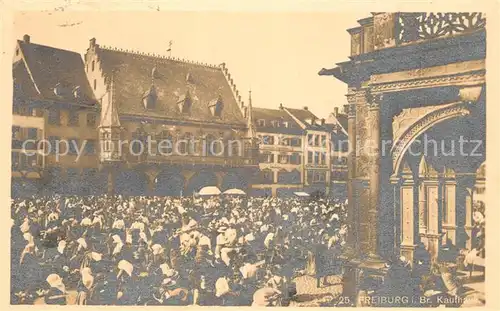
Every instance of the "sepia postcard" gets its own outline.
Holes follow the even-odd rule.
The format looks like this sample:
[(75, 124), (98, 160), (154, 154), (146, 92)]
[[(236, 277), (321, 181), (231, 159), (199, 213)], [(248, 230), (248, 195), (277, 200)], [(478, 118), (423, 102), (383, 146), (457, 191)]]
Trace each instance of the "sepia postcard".
[[(3, 20), (2, 55), (5, 133), (5, 166), (11, 165), (3, 187), (11, 205), (5, 212), (6, 241), (4, 295), (12, 308), (27, 305), (220, 307), (490, 307), (495, 297), (487, 296), (486, 279), (490, 293), (495, 291), (494, 260), (496, 228), (490, 229), (486, 244), (486, 214), (495, 219), (491, 196), (498, 189), (494, 154), (495, 125), (495, 93), (498, 86), (497, 35), (498, 12), (471, 7), (465, 11), (457, 6), (386, 10), (367, 6), (346, 11), (312, 8), (240, 10), (176, 9), (161, 1), (125, 2), (120, 10), (110, 4), (69, 0), (50, 3), (33, 3), (11, 10)], [(493, 86), (486, 90), (487, 75)]]

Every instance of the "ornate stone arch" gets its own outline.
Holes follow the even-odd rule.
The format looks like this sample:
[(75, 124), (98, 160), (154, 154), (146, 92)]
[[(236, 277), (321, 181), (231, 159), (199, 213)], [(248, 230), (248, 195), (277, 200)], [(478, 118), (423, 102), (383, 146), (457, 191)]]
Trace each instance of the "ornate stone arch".
[[(429, 107), (411, 108), (407, 111), (404, 111), (394, 119), (393, 126), (393, 132), (394, 142), (391, 151), (393, 166), (393, 174), (396, 175), (400, 172), (402, 161), (406, 152), (415, 139), (432, 127), (444, 121), (465, 116), (471, 114), (467, 103), (461, 102), (456, 102), (445, 105)], [(398, 127), (397, 124), (405, 123), (410, 117), (417, 120), (402, 127)], [(411, 112), (412, 108), (415, 113)]]

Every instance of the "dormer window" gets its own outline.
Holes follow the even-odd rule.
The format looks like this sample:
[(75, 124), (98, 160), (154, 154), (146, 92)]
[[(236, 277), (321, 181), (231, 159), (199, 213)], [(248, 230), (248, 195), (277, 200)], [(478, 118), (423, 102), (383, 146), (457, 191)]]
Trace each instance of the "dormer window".
[(82, 92), (80, 86), (76, 86), (73, 90), (73, 95), (75, 99), (80, 99), (82, 96)]
[(62, 83), (57, 83), (55, 87), (54, 88), (54, 94), (58, 96), (62, 96), (63, 92), (63, 88), (61, 84)]
[(265, 123), (266, 123), (264, 119), (261, 119), (257, 120), (257, 123), (259, 127), (265, 127)]
[(189, 113), (191, 109), (192, 101), (189, 91), (187, 91), (185, 95), (180, 96), (177, 102), (179, 109), (180, 112), (185, 114)]
[(211, 112), (214, 117), (221, 117), (222, 114), (223, 104), (221, 96), (220, 96), (216, 99), (212, 100), (209, 104), (209, 108)]
[(195, 83), (195, 81), (193, 75), (190, 73), (189, 72), (186, 76), (186, 82), (193, 84)]
[(157, 97), (156, 89), (154, 85), (151, 85), (150, 89), (144, 94), (143, 99), (143, 104), (145, 109), (154, 109), (156, 105)]

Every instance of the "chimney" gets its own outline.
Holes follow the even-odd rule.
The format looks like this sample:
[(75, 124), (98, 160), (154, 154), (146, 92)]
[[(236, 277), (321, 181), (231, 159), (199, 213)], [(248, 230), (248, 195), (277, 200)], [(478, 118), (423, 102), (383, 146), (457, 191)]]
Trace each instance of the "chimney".
[(279, 108), (281, 110), (285, 109), (284, 108), (282, 104), (283, 103), (280, 103)]
[(95, 38), (91, 38), (89, 41), (90, 45), (90, 49), (91, 48), (95, 47), (96, 43), (96, 39)]
[(306, 106), (303, 107), (304, 110), (308, 110), (308, 107)]
[(23, 41), (26, 43), (30, 43), (30, 36), (27, 34), (26, 33), (23, 37)]
[(325, 118), (322, 118), (321, 121), (321, 125), (325, 125)]
[(335, 117), (337, 117), (339, 112), (337, 111), (339, 111), (338, 107), (334, 107), (334, 113)]

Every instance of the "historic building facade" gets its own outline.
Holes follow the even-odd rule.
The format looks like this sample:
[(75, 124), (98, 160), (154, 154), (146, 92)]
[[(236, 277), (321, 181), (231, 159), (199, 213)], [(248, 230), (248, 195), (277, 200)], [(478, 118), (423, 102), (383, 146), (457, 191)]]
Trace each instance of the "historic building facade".
[(305, 139), (303, 130), (300, 126), (288, 113), (281, 105), (279, 109), (257, 108), (253, 107), (253, 119), (259, 141), (259, 150), (259, 177), (253, 186), (253, 195), (284, 196), (288, 196), (293, 195), (293, 192), (302, 191), (304, 184), (304, 156), (303, 147)]
[(217, 66), (110, 48), (102, 48), (92, 38), (83, 61), (78, 53), (31, 43), (27, 34), (17, 45), (13, 64), (14, 92), (12, 140), (12, 183), (13, 195), (31, 192), (94, 194), (103, 192), (125, 194), (188, 195), (204, 186), (215, 185), (222, 189), (237, 188), (247, 189), (258, 169), (257, 156), (258, 147), (251, 115), (251, 103), (245, 106), (231, 76), (224, 64)]
[(486, 38), (484, 15), (478, 13), (373, 13), (373, 16), (358, 21), (360, 26), (347, 30), (351, 35), (351, 60), (340, 63), (334, 68), (320, 70), (319, 75), (332, 76), (346, 83), (348, 88), (347, 99), (349, 104), (348, 135), (352, 151), (348, 158), (348, 183), (349, 221), (352, 225), (350, 232), (350, 257), (364, 258), (361, 265), (382, 268), (383, 264), (376, 259), (394, 253), (400, 253), (410, 260), (414, 259), (416, 249), (423, 246), (434, 260), (444, 259), (449, 246), (472, 249), (476, 240), (472, 228), (472, 206), (478, 190), (484, 193), (485, 151), (486, 84), (485, 76)]
[[(22, 40), (17, 41), (13, 63), (13, 79), (14, 87), (11, 164), (12, 174), (12, 191), (14, 196), (20, 193), (27, 194), (37, 192), (75, 192), (94, 193), (99, 191), (98, 180), (97, 131), (99, 108), (85, 75), (82, 58), (78, 53), (32, 43), (29, 35), (25, 35)], [(87, 142), (81, 150), (83, 141)]]
[(217, 66), (111, 48), (100, 47), (92, 38), (85, 56), (85, 71), (102, 108), (99, 130), (99, 138), (101, 142), (100, 171), (106, 173), (108, 178), (108, 192), (132, 194), (188, 195), (210, 185), (218, 186), (223, 191), (230, 188), (247, 189), (258, 169), (257, 156), (258, 149), (251, 117), (251, 102), (246, 107), (224, 63)]
[(331, 180), (330, 193), (332, 197), (342, 198), (347, 197), (347, 178), (348, 172), (347, 161), (349, 150), (349, 144), (347, 130), (347, 113), (346, 106), (344, 106), (344, 112), (340, 113), (337, 107), (334, 108), (334, 112), (330, 114), (326, 120), (326, 126), (330, 129), (331, 135), (331, 174)]

